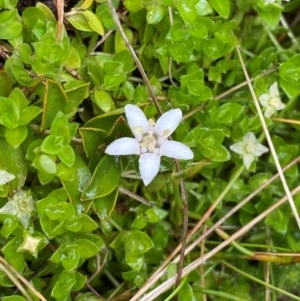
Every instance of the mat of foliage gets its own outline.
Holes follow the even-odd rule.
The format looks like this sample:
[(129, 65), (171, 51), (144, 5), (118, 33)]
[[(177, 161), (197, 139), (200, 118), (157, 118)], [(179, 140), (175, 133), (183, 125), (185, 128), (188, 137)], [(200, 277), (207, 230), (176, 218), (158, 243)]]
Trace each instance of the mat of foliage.
[[(75, 301), (116, 300), (171, 300), (176, 294), (181, 301), (200, 300), (256, 300), (276, 301), (299, 300), (300, 258), (300, 231), (293, 212), (300, 209), (298, 166), (300, 131), (300, 80), (299, 29), (300, 1), (262, 0), (113, 0), (83, 0), (77, 3), (73, 1), (54, 1), (59, 8), (47, 2), (0, 0), (0, 180), (0, 298), (5, 301), (40, 300)], [(138, 106), (149, 120), (150, 129), (160, 116), (160, 110), (174, 116), (182, 111), (182, 120), (171, 137), (192, 153), (174, 156), (180, 160), (179, 169), (171, 157), (156, 155), (161, 151), (151, 133), (138, 140), (142, 127), (130, 127), (126, 115), (139, 110), (127, 104)], [(187, 247), (201, 236), (185, 257), (182, 282), (175, 287), (178, 258), (167, 266), (143, 292), (139, 290), (181, 242), (184, 226), (197, 231), (187, 242)], [(126, 144), (122, 145), (117, 156), (105, 154), (106, 147), (119, 138), (133, 138), (132, 129), (137, 139), (128, 140), (142, 149), (126, 153)], [(137, 154), (145, 152), (161, 159), (158, 174), (149, 160), (145, 166)], [(142, 168), (156, 175), (153, 181), (145, 179)], [(141, 64), (136, 64), (128, 47), (130, 43)], [(188, 223), (184, 224), (185, 196), (188, 203)], [(291, 162), (291, 167), (279, 178), (277, 172)], [(237, 210), (233, 209), (248, 196), (248, 201)], [(144, 71), (149, 81), (148, 87), (140, 74)], [(247, 84), (243, 64), (251, 78)], [(161, 135), (169, 136), (172, 132), (167, 128)], [(160, 109), (153, 102), (152, 89)], [(122, 32), (117, 26), (116, 20), (122, 23)], [(225, 215), (223, 222), (212, 228)]]

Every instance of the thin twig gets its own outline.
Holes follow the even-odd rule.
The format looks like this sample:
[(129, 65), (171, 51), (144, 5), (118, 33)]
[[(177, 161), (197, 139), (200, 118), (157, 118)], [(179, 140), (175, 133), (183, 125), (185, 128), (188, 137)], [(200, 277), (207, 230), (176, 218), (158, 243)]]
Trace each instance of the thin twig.
[[(173, 60), (171, 55), (170, 54), (169, 63), (168, 69), (169, 75), (169, 79), (173, 86), (178, 87), (174, 81), (173, 82), (172, 70), (172, 66)], [(170, 27), (174, 26), (173, 25), (173, 19), (172, 8), (170, 7), (168, 7), (169, 18), (170, 22)]]
[(113, 30), (109, 30), (109, 31), (105, 33), (102, 37), (96, 44), (92, 50), (93, 53), (101, 44), (105, 42), (105, 41), (113, 32)]
[[(201, 282), (201, 286), (204, 288), (206, 287), (205, 284), (205, 272), (204, 265), (203, 263), (200, 267)], [(205, 251), (205, 239), (203, 239), (201, 243), (201, 256), (203, 256)], [(204, 293), (202, 297), (203, 299), (203, 301), (207, 301), (207, 297), (205, 293)], [(203, 233), (204, 235), (207, 230), (207, 227), (206, 224), (203, 228)]]
[(122, 187), (119, 187), (119, 191), (124, 194), (125, 194), (142, 203), (149, 207), (153, 207), (153, 205), (145, 199), (134, 193)]
[[(277, 173), (264, 183), (258, 188), (244, 199), (228, 212), (202, 235), (198, 238), (190, 245), (187, 247), (185, 255), (189, 253), (193, 249), (204, 239), (207, 237), (226, 220), (235, 213), (254, 197), (273, 182), (275, 180), (279, 177), (278, 173)], [(165, 261), (155, 272), (130, 301), (137, 301), (159, 278), (163, 275), (164, 271), (163, 270), (180, 249), (180, 244)], [(286, 171), (300, 161), (300, 155), (286, 166), (284, 167), (283, 171)], [(195, 233), (197, 230), (199, 225), (199, 221), (189, 234), (188, 238), (192, 237), (191, 233)], [(179, 258), (177, 256), (172, 262), (177, 262)]]
[[(193, 262), (183, 269), (182, 277), (186, 276), (214, 255), (250, 230), (255, 225), (283, 204), (289, 199), (285, 195), (284, 197), (267, 209), (251, 221), (246, 225), (229, 237), (229, 238), (222, 242), (215, 248), (199, 258)], [(149, 293), (138, 300), (141, 301), (152, 301), (164, 292), (171, 288), (176, 282), (176, 277), (174, 276), (161, 284)], [(292, 196), (300, 192), (300, 186), (296, 187), (291, 193)]]
[[(157, 99), (142, 65), (138, 58), (123, 29), (118, 16), (114, 7), (111, 0), (107, 0), (110, 9), (115, 23), (121, 35), (126, 46), (130, 52), (136, 64), (136, 65), (140, 72), (142, 77), (151, 97), (153, 104), (154, 104), (159, 115), (162, 115), (162, 111), (160, 107)], [(188, 209), (187, 194), (185, 188), (184, 182), (182, 178), (180, 178), (181, 197), (183, 205), (183, 220), (182, 243), (182, 247), (180, 260), (178, 266), (177, 279), (176, 283), (178, 284), (180, 281), (183, 267), (185, 246), (186, 242), (186, 237), (188, 225)], [(178, 160), (174, 159), (175, 164), (177, 172), (181, 171), (180, 165)], [(171, 137), (168, 138), (171, 140)]]
[(140, 72), (145, 84), (146, 85), (151, 97), (152, 101), (156, 108), (158, 113), (162, 116), (162, 111), (159, 105), (149, 80), (135, 52), (126, 35), (123, 29), (116, 11), (113, 5), (111, 0), (107, 0), (113, 19), (121, 35), (126, 46), (130, 52)]
[(252, 96), (258, 115), (261, 123), (272, 155), (278, 172), (284, 189), (286, 194), (291, 208), (294, 215), (299, 228), (300, 230), (300, 220), (294, 201), (292, 197), (288, 186), (284, 175), (275, 149), (267, 126), (257, 98), (254, 90), (252, 85), (242, 57), (238, 46), (236, 46), (236, 48), (244, 73), (245, 76), (248, 83), (248, 86)]
[(87, 283), (85, 284), (90, 291), (97, 297), (101, 300), (103, 301), (107, 300), (103, 298), (89, 283)]
[(297, 39), (294, 35), (288, 24), (283, 16), (281, 16), (280, 21), (283, 27), (285, 27), (287, 30), (287, 34), (292, 41), (293, 44), (299, 48), (300, 47), (299, 43)]

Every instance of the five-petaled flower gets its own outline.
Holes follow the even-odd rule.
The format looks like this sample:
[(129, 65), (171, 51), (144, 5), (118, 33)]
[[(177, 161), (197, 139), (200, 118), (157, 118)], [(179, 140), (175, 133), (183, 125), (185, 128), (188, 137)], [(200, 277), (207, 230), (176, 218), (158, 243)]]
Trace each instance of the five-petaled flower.
[(16, 178), (15, 177), (13, 174), (11, 174), (4, 170), (0, 170), (0, 185), (3, 185)]
[(276, 111), (282, 110), (285, 106), (285, 104), (281, 102), (280, 96), (279, 93), (278, 86), (277, 82), (275, 82), (270, 86), (268, 94), (267, 92), (258, 97), (261, 104), (265, 109), (265, 111), (264, 115), (269, 118), (270, 117), (276, 113)]
[(5, 214), (12, 215), (17, 217), (24, 228), (27, 228), (29, 224), (29, 221), (31, 217), (31, 212), (35, 210), (34, 203), (34, 201), (29, 190), (26, 191), (22, 190), (18, 190), (0, 210), (0, 214)]
[(132, 155), (130, 154), (140, 155), (139, 162), (139, 167), (142, 179), (145, 185), (148, 185), (158, 173), (160, 165), (160, 156), (166, 156), (171, 158), (188, 160), (193, 158), (193, 153), (189, 147), (179, 142), (173, 141), (169, 141), (168, 137), (172, 134), (179, 124), (182, 118), (182, 113), (180, 109), (173, 109), (165, 113), (158, 119), (156, 123), (151, 119), (148, 120), (141, 109), (137, 106), (129, 104), (125, 106), (125, 112), (130, 128), (133, 133), (135, 138), (121, 138), (114, 141), (106, 148), (105, 153), (112, 155)]
[(243, 157), (243, 162), (246, 168), (248, 169), (255, 158), (260, 156), (269, 150), (268, 149), (268, 148), (259, 143), (256, 138), (254, 134), (250, 132), (248, 132), (243, 138), (243, 140), (234, 144), (230, 146), (230, 149)]

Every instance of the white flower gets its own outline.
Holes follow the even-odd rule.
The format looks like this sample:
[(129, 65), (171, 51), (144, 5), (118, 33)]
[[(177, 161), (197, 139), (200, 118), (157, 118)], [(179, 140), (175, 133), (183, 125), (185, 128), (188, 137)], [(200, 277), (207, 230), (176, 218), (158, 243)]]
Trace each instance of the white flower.
[(268, 151), (268, 148), (259, 143), (253, 133), (249, 132), (243, 138), (242, 142), (238, 142), (230, 146), (230, 149), (238, 154), (242, 155), (243, 157), (243, 162), (246, 168), (248, 169), (255, 158), (260, 156), (264, 153)]
[(3, 185), (14, 179), (15, 179), (15, 175), (11, 174), (4, 170), (0, 170), (0, 185)]
[(30, 234), (30, 233), (26, 231), (26, 232), (23, 233), (23, 242), (19, 247), (17, 251), (20, 252), (24, 251), (28, 251), (30, 253), (35, 257), (37, 257), (38, 251), (40, 246), (43, 244), (47, 243), (47, 241), (44, 237), (38, 236), (35, 237)]
[(24, 228), (27, 228), (29, 224), (29, 221), (31, 217), (31, 212), (35, 209), (34, 205), (34, 201), (30, 193), (30, 191), (18, 190), (14, 195), (0, 210), (0, 214), (6, 214), (13, 215), (17, 217)]
[(134, 105), (125, 105), (125, 113), (130, 127), (135, 137), (136, 138), (120, 138), (113, 142), (107, 147), (105, 152), (110, 155), (129, 155), (133, 154), (140, 155), (139, 166), (141, 177), (145, 185), (148, 185), (158, 173), (160, 165), (160, 157), (165, 156), (177, 159), (192, 159), (194, 155), (190, 148), (179, 142), (173, 141), (169, 141), (168, 138), (174, 131), (181, 121), (182, 113), (180, 109), (173, 109), (165, 113), (158, 119), (156, 123), (152, 119), (148, 120), (141, 109)]
[(269, 118), (270, 117), (277, 111), (281, 110), (286, 106), (281, 101), (278, 89), (278, 85), (276, 81), (270, 86), (269, 91), (269, 93), (265, 93), (260, 96), (259, 100), (262, 106), (265, 107), (265, 113), (264, 115)]

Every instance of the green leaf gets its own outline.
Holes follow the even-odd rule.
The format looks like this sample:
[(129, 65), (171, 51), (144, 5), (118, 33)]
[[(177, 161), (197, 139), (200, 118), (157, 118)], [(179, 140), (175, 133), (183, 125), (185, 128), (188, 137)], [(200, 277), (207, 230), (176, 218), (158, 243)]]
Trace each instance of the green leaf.
[(46, 215), (51, 219), (54, 220), (62, 221), (67, 220), (71, 218), (75, 215), (75, 211), (74, 207), (70, 204), (66, 202), (60, 202), (56, 203), (53, 203), (47, 206), (47, 207), (45, 210)]
[(77, 29), (81, 31), (92, 32), (93, 30), (89, 24), (85, 16), (80, 12), (77, 13), (67, 17), (68, 22), (69, 22)]
[(73, 291), (78, 291), (82, 289), (85, 285), (87, 280), (87, 276), (86, 275), (82, 275), (82, 274), (76, 271), (75, 273), (76, 279), (76, 283), (73, 285), (72, 290)]
[(196, 3), (197, 5), (198, 0), (191, 0), (189, 1), (178, 1), (177, 6), (178, 11), (180, 15), (185, 22), (193, 22), (197, 16), (197, 11), (195, 8)]
[(147, 23), (150, 24), (156, 24), (160, 22), (163, 19), (164, 15), (164, 7), (161, 5), (157, 5), (153, 4), (155, 5), (149, 5), (147, 8)]
[(148, 222), (151, 223), (156, 223), (164, 219), (168, 214), (168, 212), (167, 211), (157, 207), (152, 207), (154, 208), (147, 209), (145, 212), (145, 213), (148, 217)]
[(0, 39), (7, 40), (13, 39), (19, 36), (21, 33), (23, 29), (23, 27), (21, 23), (15, 18), (5, 24), (6, 25), (1, 26), (0, 24)]
[(213, 8), (220, 16), (224, 18), (228, 18), (229, 14), (230, 14), (230, 10), (231, 2), (230, 0), (209, 0), (210, 3)]
[(178, 296), (179, 300), (184, 301), (195, 301), (197, 300), (195, 296), (192, 288), (188, 282), (185, 282), (180, 289), (178, 293)]
[(63, 162), (66, 166), (70, 167), (73, 166), (73, 165), (75, 161), (75, 153), (73, 149), (70, 145), (65, 145), (57, 155), (61, 162)]
[[(91, 178), (91, 173), (85, 162), (83, 160), (79, 155), (77, 155), (74, 164), (71, 168), (67, 167), (63, 163), (58, 164), (58, 175), (62, 183), (68, 194), (69, 201), (76, 209), (80, 211), (85, 204), (82, 203), (81, 198), (82, 191), (83, 191), (89, 182)], [(87, 206), (90, 204), (87, 202)]]
[(223, 146), (221, 144), (224, 138), (224, 133), (220, 130), (208, 130), (202, 132), (198, 141), (198, 146), (201, 153), (207, 158), (213, 161), (220, 162), (224, 162), (229, 160), (230, 158), (230, 154), (228, 150)]
[(16, 148), (8, 144), (5, 139), (0, 137), (0, 168), (5, 170), (10, 173), (15, 175), (17, 177), (8, 183), (10, 190), (16, 190), (22, 187), (26, 181), (27, 173), (27, 163), (25, 160), (24, 155), (20, 147)]
[(244, 109), (241, 105), (233, 103), (228, 103), (219, 107), (216, 113), (215, 121), (219, 123), (231, 123), (233, 122), (243, 113)]
[(196, 5), (197, 14), (200, 16), (205, 16), (213, 13), (213, 10), (211, 6), (207, 0), (200, 0)]
[(13, 129), (7, 128), (6, 127), (5, 134), (5, 138), (6, 140), (11, 146), (16, 147), (17, 147), (26, 139), (28, 131), (26, 126), (18, 126), (18, 127)]
[(56, 282), (51, 292), (51, 296), (55, 298), (60, 300), (64, 299), (69, 295), (72, 288), (75, 285), (76, 281), (76, 274), (73, 272), (67, 271), (63, 271)]
[(21, 111), (19, 123), (19, 125), (26, 125), (36, 117), (44, 110), (36, 106), (30, 106), (25, 108)]
[(48, 156), (44, 154), (41, 155), (36, 157), (33, 162), (34, 166), (40, 171), (46, 174), (53, 175), (57, 174), (56, 173), (56, 165), (54, 161)]
[(46, 20), (46, 15), (43, 11), (36, 7), (28, 7), (26, 8), (25, 8), (22, 14), (23, 19), (24, 23), (24, 26), (29, 29), (32, 29), (39, 20), (43, 21), (44, 23)]
[(116, 30), (117, 28), (115, 24), (111, 13), (108, 4), (105, 2), (97, 6), (96, 13), (96, 14), (103, 24), (105, 28), (109, 29), (110, 30)]
[(106, 91), (102, 90), (95, 90), (94, 95), (94, 100), (97, 105), (103, 112), (107, 112), (110, 111), (113, 106), (113, 101), (110, 95)]
[(269, 26), (274, 28), (275, 27), (276, 27), (280, 20), (282, 8), (280, 5), (274, 2), (275, 3), (270, 3), (266, 5), (263, 3), (262, 5), (260, 2), (257, 8), (257, 11), (262, 20)]
[(132, 13), (136, 13), (140, 11), (142, 8), (143, 10), (143, 2), (139, 0), (125, 0), (124, 3), (124, 5), (128, 11)]
[(194, 57), (189, 49), (182, 43), (173, 43), (173, 44), (169, 46), (168, 50), (169, 52), (175, 60), (176, 61), (182, 63), (187, 63), (194, 60)]
[(149, 250), (155, 246), (149, 236), (145, 233), (140, 231), (135, 230), (131, 230), (126, 238), (124, 248), (125, 246), (126, 254), (136, 255), (140, 255), (145, 253)]
[(82, 221), (82, 226), (80, 230), (80, 232), (86, 232), (88, 233), (93, 231), (98, 228), (98, 224), (89, 216), (84, 214), (81, 215)]
[(93, 242), (89, 240), (85, 239), (78, 239), (73, 243), (77, 250), (81, 258), (84, 259), (92, 257), (98, 254), (99, 250), (99, 247)]
[(8, 97), (12, 90), (12, 83), (10, 78), (4, 69), (0, 68), (0, 97)]
[(68, 220), (65, 226), (67, 230), (74, 232), (76, 232), (80, 231), (80, 230), (82, 226), (82, 217), (80, 216), (74, 216), (74, 217)]
[(280, 233), (285, 234), (286, 233), (289, 221), (290, 220), (286, 215), (281, 209), (277, 209), (268, 214), (268, 215), (266, 219), (266, 224), (273, 228), (276, 231)]
[(115, 160), (113, 157), (106, 155), (102, 159), (97, 166), (91, 179), (88, 185), (84, 191), (82, 196), (82, 200), (84, 201), (93, 199), (105, 196), (111, 193), (118, 185), (121, 173), (119, 168), (116, 165)]
[(3, 221), (2, 229), (1, 227), (0, 233), (3, 237), (8, 238), (8, 237), (18, 226), (18, 220), (16, 218), (8, 217)]
[(23, 297), (14, 295), (13, 296), (9, 296), (5, 297), (2, 298), (3, 301), (25, 301), (27, 300)]
[(54, 135), (49, 135), (44, 139), (42, 144), (41, 147), (41, 151), (47, 154), (53, 155), (57, 154), (62, 150), (64, 145), (63, 142), (63, 138), (61, 137), (57, 137)]
[(42, 131), (49, 127), (51, 124), (56, 115), (59, 111), (63, 112), (68, 102), (68, 99), (65, 92), (62, 88), (61, 85), (54, 81), (48, 80), (46, 80), (43, 98), (43, 111), (41, 127), (41, 131)]
[(88, 23), (92, 30), (96, 32), (100, 35), (104, 35), (104, 29), (102, 24), (98, 17), (92, 12), (88, 10), (84, 10), (86, 11), (81, 12), (85, 17)]
[(118, 196), (119, 188), (114, 189), (111, 193), (105, 196), (98, 198), (97, 197), (94, 201), (94, 205), (98, 213), (101, 220), (103, 221), (108, 219), (113, 211), (113, 210), (115, 207), (117, 200)]

